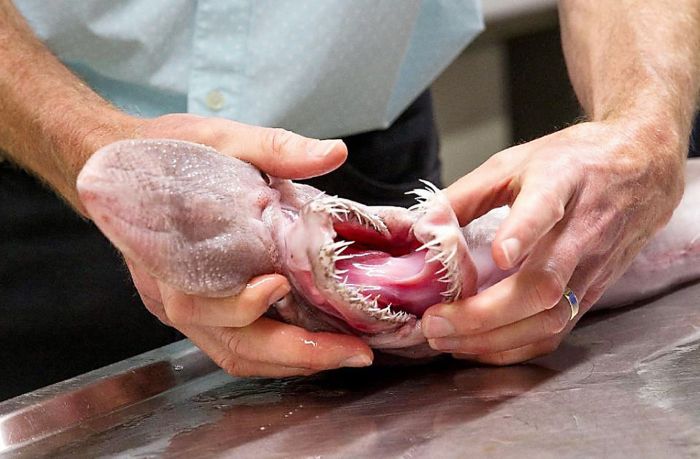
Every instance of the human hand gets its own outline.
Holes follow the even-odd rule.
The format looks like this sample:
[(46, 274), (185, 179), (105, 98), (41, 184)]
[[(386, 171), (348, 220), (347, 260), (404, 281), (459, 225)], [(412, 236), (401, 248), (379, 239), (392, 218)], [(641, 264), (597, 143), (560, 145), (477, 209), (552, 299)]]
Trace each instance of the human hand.
[[(236, 297), (210, 298), (186, 294), (156, 279), (132, 260), (126, 260), (133, 279), (145, 306), (163, 322), (178, 329), (202, 349), (220, 366), (233, 375), (281, 377), (315, 372), (345, 366), (366, 366), (372, 362), (372, 353), (368, 346), (356, 337), (329, 333), (315, 333), (270, 319), (263, 316), (271, 304), (282, 298), (291, 288), (283, 275), (271, 274), (255, 277)], [(339, 140), (320, 141), (306, 138), (280, 129), (269, 129), (245, 125), (227, 120), (207, 118), (177, 113), (150, 120), (138, 120), (131, 130), (133, 137), (181, 139), (208, 145), (221, 152), (249, 162), (271, 175), (286, 178), (306, 178), (332, 170), (343, 162), (347, 154), (346, 146)]]
[[(528, 143), (513, 147), (496, 154), (477, 169), (447, 188), (446, 192), (462, 225), (496, 207), (507, 204), (512, 206), (510, 214), (497, 231), (492, 247), (492, 258), (501, 269), (519, 268), (515, 273), (472, 297), (449, 304), (435, 305), (425, 312), (422, 324), (425, 335), (434, 349), (451, 353), (456, 357), (494, 364), (509, 364), (524, 361), (553, 351), (579, 320), (601, 296), (605, 289), (620, 276), (652, 235), (668, 221), (683, 192), (683, 162), (685, 141), (659, 126), (617, 121), (582, 123)], [(572, 319), (570, 306), (561, 296), (568, 285), (577, 296), (581, 311)]]

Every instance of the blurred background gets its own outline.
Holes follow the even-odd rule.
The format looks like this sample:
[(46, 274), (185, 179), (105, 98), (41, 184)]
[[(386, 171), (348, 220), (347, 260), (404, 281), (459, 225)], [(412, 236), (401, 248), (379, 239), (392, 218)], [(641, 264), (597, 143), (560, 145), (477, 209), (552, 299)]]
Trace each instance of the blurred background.
[(489, 156), (515, 143), (520, 143), (562, 128), (576, 121), (581, 115), (579, 106), (569, 82), (561, 49), (555, 0), (482, 0), (487, 28), (443, 74), (433, 85), (433, 94), (437, 119), (441, 135), (441, 146), (445, 184), (450, 183), (482, 163)]

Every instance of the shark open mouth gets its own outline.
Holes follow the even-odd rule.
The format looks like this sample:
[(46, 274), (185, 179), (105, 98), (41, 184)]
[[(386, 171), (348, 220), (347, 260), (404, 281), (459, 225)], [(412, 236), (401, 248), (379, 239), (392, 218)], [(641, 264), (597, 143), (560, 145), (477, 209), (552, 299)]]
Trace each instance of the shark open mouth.
[(438, 249), (432, 250), (417, 240), (408, 227), (385, 235), (354, 222), (338, 222), (333, 225), (336, 235), (332, 246), (334, 250), (334, 277), (338, 283), (338, 288), (346, 291), (353, 297), (360, 300), (371, 312), (379, 312), (383, 318), (398, 320), (408, 314), (418, 317), (431, 305), (450, 299), (451, 295), (449, 255), (445, 256)]
[(421, 234), (415, 230), (426, 217), (422, 203), (431, 198), (433, 190), (417, 190), (419, 204), (410, 210), (395, 209), (387, 213), (374, 213), (367, 207), (338, 197), (322, 196), (306, 204), (300, 215), (306, 226), (314, 226), (314, 230), (324, 235), (318, 245), (309, 240), (310, 249), (307, 253), (312, 267), (313, 281), (323, 301), (313, 301), (320, 296), (311, 293), (303, 284), (300, 290), (310, 293), (307, 297), (319, 307), (333, 315), (340, 317), (359, 330), (375, 329), (377, 322), (395, 326), (419, 319), (428, 308), (436, 303), (452, 301), (460, 296), (462, 289), (462, 271), (460, 267), (459, 245), (453, 242), (462, 238), (458, 235), (431, 232), (429, 222), (422, 225), (430, 228)]

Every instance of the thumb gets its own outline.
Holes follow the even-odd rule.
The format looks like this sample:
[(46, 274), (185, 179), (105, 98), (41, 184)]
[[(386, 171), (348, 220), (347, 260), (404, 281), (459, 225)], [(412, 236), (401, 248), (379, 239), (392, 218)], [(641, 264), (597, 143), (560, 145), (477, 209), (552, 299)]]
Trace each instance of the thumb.
[(325, 174), (339, 167), (345, 160), (348, 153), (347, 148), (343, 141), (338, 139), (321, 140), (308, 138), (280, 128), (266, 128), (235, 123), (235, 127), (230, 134), (229, 141), (218, 147), (222, 153), (231, 155), (250, 163), (271, 176), (293, 179), (303, 179)]

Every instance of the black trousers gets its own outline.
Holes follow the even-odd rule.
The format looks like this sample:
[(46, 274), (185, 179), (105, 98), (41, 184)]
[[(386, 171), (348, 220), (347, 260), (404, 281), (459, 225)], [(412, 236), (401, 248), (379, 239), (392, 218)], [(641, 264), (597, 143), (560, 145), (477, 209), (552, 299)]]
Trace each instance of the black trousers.
[(700, 157), (700, 113), (698, 113), (695, 120), (693, 129), (691, 135), (690, 143), (689, 148), (689, 157)]
[[(47, 385), (166, 344), (182, 338), (178, 332), (161, 324), (142, 305), (119, 254), (91, 223), (80, 218), (63, 202), (30, 175), (5, 162), (0, 164), (0, 400)], [(439, 184), (440, 169), (437, 138), (430, 95), (426, 93), (417, 99), (389, 129), (352, 136), (346, 139), (350, 152), (348, 163), (331, 174), (308, 182), (331, 193), (370, 204), (410, 205), (411, 199), (403, 193), (419, 185), (418, 178), (425, 178)]]

